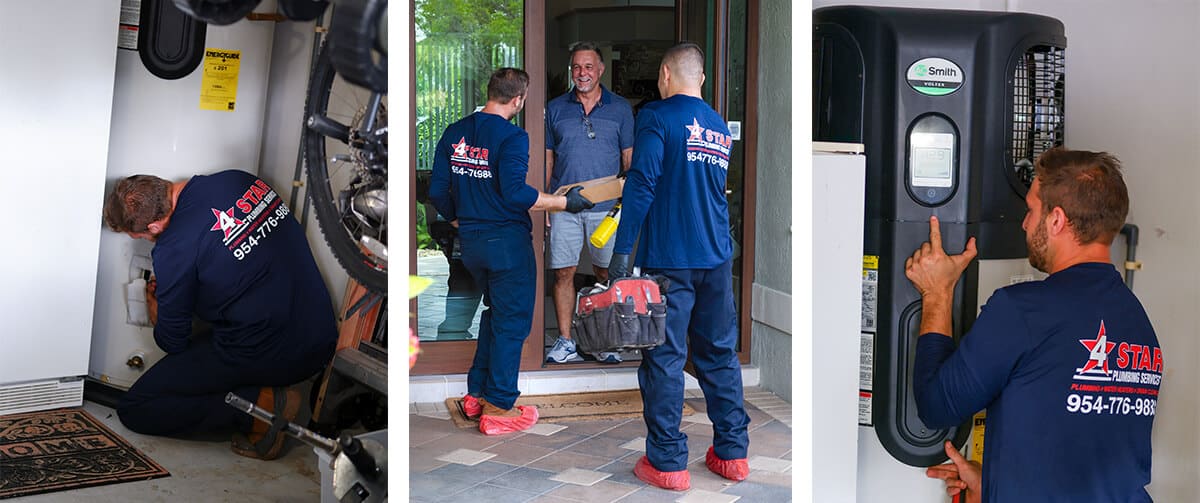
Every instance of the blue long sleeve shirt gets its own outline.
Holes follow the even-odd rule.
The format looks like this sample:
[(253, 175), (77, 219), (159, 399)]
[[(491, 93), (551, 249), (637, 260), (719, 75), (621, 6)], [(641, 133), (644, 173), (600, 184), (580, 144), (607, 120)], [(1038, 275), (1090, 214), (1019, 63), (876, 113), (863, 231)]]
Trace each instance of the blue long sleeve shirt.
[(498, 115), (482, 112), (476, 112), (449, 126), (442, 136), (436, 148), (430, 184), (430, 198), (438, 212), (448, 221), (459, 220), (460, 231), (509, 224), (519, 224), (531, 233), (532, 224), (528, 211), (538, 199), (539, 191), (526, 183), (529, 158), (529, 142), (527, 133)]
[(994, 293), (956, 350), (952, 339), (932, 332), (919, 337), (914, 372), (914, 390), (920, 417), (929, 427), (942, 428), (960, 424), (982, 409), (987, 408), (983, 470), (983, 502), (1072, 501), (1151, 501), (1144, 488), (1151, 480), (1151, 433), (1163, 367), (1163, 353), (1143, 307), (1111, 264), (1083, 263), (1058, 272), (1041, 281), (1012, 285)]
[(168, 353), (177, 353), (187, 348), (194, 316), (211, 324), (214, 347), (228, 363), (243, 363), (303, 351), (332, 351), (337, 335), (332, 303), (302, 229), (276, 192), (263, 181), (246, 172), (231, 170), (210, 175), (192, 177), (182, 190), (166, 229), (159, 236), (151, 253), (157, 284), (158, 319), (153, 331), (156, 344)]
[(622, 214), (614, 242), (614, 253), (629, 254), (641, 234), (634, 264), (644, 267), (670, 269), (710, 269), (732, 259), (732, 243), (727, 202), (725, 198), (726, 181), (732, 138), (725, 122), (709, 105), (699, 98), (678, 94), (664, 100), (647, 104), (636, 117), (633, 159), (622, 193)]

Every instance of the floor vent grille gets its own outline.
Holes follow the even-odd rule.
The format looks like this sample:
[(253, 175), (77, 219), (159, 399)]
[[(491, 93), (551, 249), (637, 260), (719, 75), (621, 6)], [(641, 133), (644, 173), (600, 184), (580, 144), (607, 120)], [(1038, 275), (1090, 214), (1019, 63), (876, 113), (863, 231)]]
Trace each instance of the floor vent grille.
[(19, 413), (66, 407), (82, 406), (84, 383), (82, 378), (67, 378), (59, 380), (38, 381), (0, 386), (0, 416)]

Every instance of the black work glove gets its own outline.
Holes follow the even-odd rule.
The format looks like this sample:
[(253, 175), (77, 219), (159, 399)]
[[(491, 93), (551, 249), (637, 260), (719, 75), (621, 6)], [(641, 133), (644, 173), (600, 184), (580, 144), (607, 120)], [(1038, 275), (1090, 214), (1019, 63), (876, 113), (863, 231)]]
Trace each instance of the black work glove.
[(630, 262), (631, 262), (629, 254), (618, 254), (614, 253), (611, 258), (608, 269), (608, 273), (609, 281), (612, 282), (612, 281), (630, 276)]
[(567, 201), (565, 210), (571, 213), (577, 213), (595, 206), (596, 205), (581, 194), (582, 187), (578, 186), (569, 190), (565, 195)]

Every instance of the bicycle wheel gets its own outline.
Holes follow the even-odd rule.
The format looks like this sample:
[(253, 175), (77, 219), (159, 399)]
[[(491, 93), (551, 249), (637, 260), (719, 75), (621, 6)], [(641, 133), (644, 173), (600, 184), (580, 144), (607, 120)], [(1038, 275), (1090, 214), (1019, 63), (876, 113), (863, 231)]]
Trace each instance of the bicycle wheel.
[[(322, 46), (310, 79), (305, 109), (304, 152), (308, 183), (307, 191), (312, 201), (321, 232), (336, 258), (352, 277), (371, 290), (387, 294), (387, 127), (386, 96), (351, 85), (338, 76), (331, 62), (330, 46), (327, 40)], [(367, 124), (369, 111), (375, 108), (371, 124)]]

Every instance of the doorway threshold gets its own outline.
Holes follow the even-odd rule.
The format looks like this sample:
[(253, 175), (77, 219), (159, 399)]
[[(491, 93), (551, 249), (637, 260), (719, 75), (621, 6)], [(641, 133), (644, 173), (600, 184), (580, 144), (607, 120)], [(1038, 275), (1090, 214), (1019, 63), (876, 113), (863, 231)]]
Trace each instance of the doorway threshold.
[[(561, 371), (529, 371), (521, 373), (518, 382), (518, 386), (522, 394), (532, 395), (597, 391), (606, 391), (638, 388), (637, 368), (569, 370)], [(467, 393), (466, 374), (409, 376), (409, 403), (439, 403), (450, 397), (461, 397)], [(760, 382), (760, 373), (758, 367), (750, 365), (742, 365), (743, 387), (759, 386)], [(685, 373), (685, 390), (700, 390), (699, 383), (693, 376)]]

